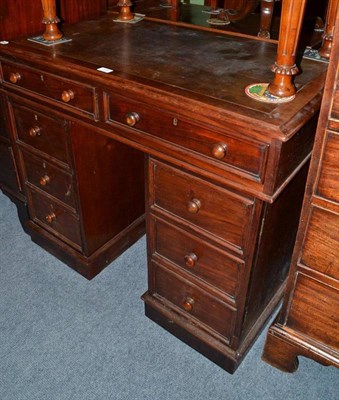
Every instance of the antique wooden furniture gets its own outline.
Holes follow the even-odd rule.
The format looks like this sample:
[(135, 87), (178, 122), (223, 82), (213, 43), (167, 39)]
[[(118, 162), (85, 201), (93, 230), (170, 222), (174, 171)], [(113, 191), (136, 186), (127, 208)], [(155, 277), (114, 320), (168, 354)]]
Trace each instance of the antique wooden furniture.
[[(22, 123), (20, 140), (28, 151), (19, 153), (25, 159), (27, 178), (31, 183), (56, 199), (56, 203), (44, 204), (51, 209), (43, 211), (44, 196), (40, 196), (39, 205), (31, 206), (29, 217), (26, 204), (34, 201), (34, 191), (26, 191), (20, 181), (20, 169), (12, 152), (18, 151), (13, 146), (10, 136), (9, 117), (1, 95), (0, 104), (0, 112), (3, 117), (0, 129), (0, 187), (17, 205), (20, 219), (25, 229), (27, 218), (40, 218), (37, 213), (45, 212), (44, 219), (46, 226), (45, 235), (48, 239), (44, 245), (51, 253), (56, 254), (54, 240), (63, 239), (58, 246), (58, 256), (87, 278), (91, 279), (125, 249), (144, 233), (143, 155), (118, 143), (113, 145), (108, 141), (94, 141), (90, 146), (90, 139), (83, 145), (71, 150), (74, 143), (70, 143), (70, 133), (74, 129), (72, 124), (64, 119), (50, 118), (33, 110), (23, 109), (19, 111), (18, 123)], [(76, 5), (69, 2), (60, 4), (66, 9), (69, 20), (73, 22), (93, 16), (99, 16), (102, 12), (103, 1), (92, 4), (87, 0), (82, 3), (82, 11), (77, 10)], [(86, 85), (80, 85), (75, 88), (79, 98), (79, 111), (84, 107), (88, 113), (96, 109), (96, 93)], [(51, 21), (57, 21), (54, 2), (32, 2), (29, 8), (38, 14), (44, 5), (45, 18)], [(20, 31), (9, 31), (9, 21), (14, 19), (13, 11), (9, 2), (7, 8), (2, 9), (5, 24), (3, 35), (15, 35)], [(59, 94), (65, 104), (73, 99), (74, 94), (72, 89), (68, 88)], [(30, 35), (39, 33), (41, 23), (24, 27)], [(97, 196), (98, 203), (88, 204), (84, 202), (86, 192), (91, 194), (93, 202)], [(137, 169), (131, 176), (124, 168), (125, 162)], [(93, 156), (100, 157), (86, 170), (86, 163)], [(48, 84), (53, 86), (44, 90), (52, 93), (54, 86), (60, 82), (51, 80)], [(79, 159), (77, 166), (82, 171), (74, 172), (74, 158), (76, 154)], [(56, 24), (47, 24), (48, 32), (55, 32), (57, 28)], [(103, 182), (96, 182), (95, 176), (94, 163)], [(103, 181), (114, 169), (114, 177), (104, 185)], [(21, 80), (20, 74), (11, 75), (12, 83)], [(122, 202), (125, 206), (124, 211), (118, 208)], [(53, 38), (49, 36), (49, 40), (59, 39), (58, 35)], [(35, 157), (36, 152), (43, 157)], [(36, 240), (40, 242), (44, 239), (40, 237)]]
[(131, 0), (121, 0), (116, 4), (120, 7), (119, 18), (122, 21), (129, 21), (133, 19), (134, 17), (134, 16), (131, 10), (132, 2)]
[[(137, 24), (118, 24), (109, 15), (97, 20), (86, 21), (62, 29), (71, 42), (47, 47), (22, 39), (0, 45), (1, 79), (1, 99), (6, 111), (6, 129), (12, 147), (22, 193), (28, 199), (29, 214), (23, 223), (32, 239), (89, 278), (94, 275), (143, 232), (143, 154), (146, 154), (146, 214), (148, 251), (149, 289), (143, 297), (147, 315), (228, 371), (233, 372), (241, 361), (281, 297), (292, 251), (326, 69), (326, 64), (302, 60), (303, 74), (297, 77), (298, 92), (294, 102), (279, 105), (258, 103), (246, 96), (244, 89), (249, 83), (269, 81), (272, 77), (267, 67), (275, 57), (278, 46), (270, 41), (223, 35), (145, 20)], [(289, 60), (295, 62), (291, 52)]]
[(212, 10), (219, 9), (217, 8), (222, 7), (230, 12), (227, 13), (230, 21), (235, 21), (243, 19), (247, 17), (257, 9), (260, 4), (260, 22), (259, 31), (257, 35), (264, 38), (270, 38), (270, 31), (272, 22), (274, 6), (274, 2), (281, 0), (239, 0), (209, 0), (205, 1), (205, 5), (210, 5)]
[(298, 356), (309, 357), (325, 365), (339, 366), (339, 176), (339, 94), (338, 90), (339, 76), (338, 60), (339, 56), (339, 28), (337, 24), (325, 90), (308, 180), (301, 219), (290, 271), (287, 291), (282, 310), (274, 324), (269, 329), (263, 355), (263, 359), (272, 365), (285, 371), (292, 372), (298, 368)]
[(57, 26), (60, 21), (56, 14), (56, 5), (55, 0), (41, 0), (44, 13), (44, 16), (42, 21), (46, 26), (45, 31), (43, 35), (43, 38), (48, 41), (54, 41), (62, 38), (62, 34)]
[(337, 13), (338, 4), (338, 0), (329, 0), (328, 3), (327, 14), (326, 19), (325, 30), (323, 36), (323, 42), (321, 47), (319, 50), (319, 54), (323, 57), (328, 59), (330, 57), (332, 45), (333, 37), (334, 26), (335, 24)]
[[(30, 1), (20, 0), (21, 1), (2, 0), (0, 3), (0, 40), (8, 40), (19, 36), (23, 37), (42, 33), (44, 28), (42, 21), (43, 19), (43, 10), (41, 0), (34, 0)], [(107, 9), (107, 0), (58, 0), (59, 16), (65, 24), (75, 23), (82, 20), (94, 18), (106, 13)]]
[[(259, 37), (270, 38), (270, 33), (272, 24), (273, 14), (275, 6), (275, 3), (280, 2), (280, 0), (260, 0), (260, 28), (258, 34)], [(319, 29), (323, 24), (322, 20), (323, 16), (322, 9), (325, 6), (320, 4), (317, 0), (308, 0), (306, 4), (308, 7), (308, 13), (312, 14), (313, 18), (317, 17), (314, 27), (315, 28)], [(336, 2), (338, 0), (330, 0), (329, 3)], [(316, 14), (319, 12), (321, 14)]]
[(270, 33), (272, 22), (274, 7), (274, 5), (277, 0), (261, 0), (260, 3), (261, 8), (260, 19), (260, 28), (258, 34), (259, 37), (268, 38), (270, 38)]
[(295, 63), (298, 41), (297, 39), (300, 33), (301, 26), (301, 22), (305, 8), (306, 0), (284, 0), (282, 4), (282, 13), (280, 26), (278, 52), (276, 61), (271, 70), (275, 73), (274, 81), (268, 87), (269, 92), (274, 95), (280, 97), (286, 97), (294, 94), (296, 91), (295, 85), (293, 83), (293, 76), (298, 74), (299, 70)]
[[(256, 31), (258, 36), (264, 38), (271, 38), (271, 29), (275, 4), (281, 0), (205, 0), (204, 4), (210, 6), (213, 10), (222, 8), (226, 10), (228, 16), (230, 21), (234, 22), (245, 19), (251, 24), (252, 22), (250, 18), (249, 18), (254, 12), (260, 14), (260, 24), (257, 19), (257, 26)], [(307, 4), (308, 6), (308, 14), (310, 14), (314, 17), (324, 17), (322, 14), (324, 4), (319, 4), (319, 0), (308, 0)], [(323, 24), (321, 18), (318, 18), (318, 23)], [(316, 13), (320, 12), (320, 14)]]
[(217, 0), (210, 0), (204, 3), (207, 5), (210, 5), (212, 9), (216, 9), (220, 7), (227, 9), (234, 11), (229, 17), (235, 20), (244, 18), (252, 12), (258, 7), (260, 0), (225, 0), (221, 1)]
[[(0, 2), (0, 40), (9, 40), (19, 36), (30, 36), (40, 34), (43, 30), (43, 11), (42, 4), (39, 0), (31, 1), (20, 1), (20, 6), (15, 2), (8, 0), (4, 0)], [(27, 217), (26, 199), (19, 182), (12, 149), (9, 132), (7, 129), (7, 117), (3, 107), (3, 102), (1, 98), (0, 103), (1, 126), (0, 139), (0, 188), (16, 203), (21, 220), (24, 221)], [(94, 18), (99, 16), (106, 12), (106, 0), (81, 0), (81, 8), (77, 0), (60, 0), (59, 2), (62, 19), (66, 24), (73, 23), (86, 19)]]

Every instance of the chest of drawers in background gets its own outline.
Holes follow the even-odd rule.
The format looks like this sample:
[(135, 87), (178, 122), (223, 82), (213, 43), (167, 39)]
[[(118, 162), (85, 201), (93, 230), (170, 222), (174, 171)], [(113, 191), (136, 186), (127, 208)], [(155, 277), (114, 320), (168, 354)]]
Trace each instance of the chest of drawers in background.
[(339, 367), (339, 202), (339, 69), (338, 65), (339, 49), (339, 26), (336, 26), (335, 35), (319, 121), (316, 138), (307, 185), (300, 224), (292, 261), (287, 290), (282, 310), (276, 321), (269, 329), (262, 359), (286, 372), (294, 372), (298, 366), (298, 356), (305, 356), (325, 365)]

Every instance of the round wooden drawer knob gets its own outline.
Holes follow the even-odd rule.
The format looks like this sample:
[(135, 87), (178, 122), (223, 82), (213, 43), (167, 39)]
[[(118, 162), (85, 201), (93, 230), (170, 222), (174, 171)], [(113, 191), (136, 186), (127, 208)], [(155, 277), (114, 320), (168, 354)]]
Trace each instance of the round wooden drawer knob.
[(62, 101), (66, 103), (70, 102), (75, 96), (73, 91), (71, 90), (66, 90), (62, 92), (61, 97)]
[(140, 119), (140, 118), (139, 114), (135, 112), (131, 112), (126, 115), (126, 123), (130, 126), (135, 126), (136, 124)]
[(182, 304), (183, 307), (186, 311), (191, 312), (193, 309), (194, 303), (194, 299), (190, 297), (187, 297)]
[(10, 82), (14, 84), (18, 83), (21, 79), (21, 77), (20, 73), (11, 73), (9, 77)]
[(227, 145), (224, 143), (216, 143), (212, 148), (212, 154), (214, 158), (220, 159), (224, 158), (227, 152)]
[(32, 126), (29, 130), (29, 136), (33, 137), (40, 136), (41, 134), (41, 128), (37, 126), (33, 127)]
[(193, 253), (186, 254), (184, 258), (186, 266), (189, 268), (194, 268), (198, 260), (198, 259), (197, 255)]
[(201, 201), (195, 198), (188, 202), (187, 209), (190, 213), (194, 214), (198, 213), (201, 207)]
[(49, 214), (45, 217), (45, 218), (48, 223), (52, 223), (56, 218), (56, 215), (53, 213)]
[(39, 182), (41, 186), (45, 186), (49, 183), (50, 179), (51, 178), (47, 175), (44, 175), (44, 176), (40, 178)]

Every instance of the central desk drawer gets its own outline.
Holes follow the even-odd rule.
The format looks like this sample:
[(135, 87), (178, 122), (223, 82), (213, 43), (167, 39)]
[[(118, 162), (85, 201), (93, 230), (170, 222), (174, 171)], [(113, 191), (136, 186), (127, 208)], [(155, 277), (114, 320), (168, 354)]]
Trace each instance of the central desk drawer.
[(16, 130), (18, 140), (67, 164), (69, 163), (68, 158), (68, 148), (67, 123), (65, 120), (51, 117), (43, 114), (32, 109), (12, 103), (15, 120)]
[(155, 283), (155, 293), (168, 301), (180, 309), (190, 317), (194, 318), (211, 328), (229, 340), (233, 332), (234, 321), (236, 315), (236, 311), (220, 300), (204, 290), (173, 272), (160, 265), (153, 263), (152, 269), (155, 275), (154, 279)]
[(209, 236), (213, 235), (215, 239), (220, 239), (227, 242), (237, 249), (238, 253), (242, 254), (246, 243), (246, 234), (251, 230), (252, 218), (255, 206), (255, 200), (238, 195), (223, 188), (151, 159), (149, 168), (151, 197), (151, 208), (155, 210), (162, 210), (192, 224), (196, 231)]
[(23, 88), (35, 93), (40, 96), (44, 96), (52, 99), (79, 110), (94, 115), (96, 114), (95, 90), (93, 87), (76, 82), (40, 71), (19, 65), (3, 62), (2, 61), (3, 78), (6, 83)]
[(25, 152), (26, 151), (21, 151), (24, 162), (27, 182), (32, 185), (55, 197), (71, 207), (75, 208), (75, 198), (73, 186), (73, 178), (71, 174), (64, 171), (47, 162), (41, 158)]
[(128, 125), (177, 145), (201, 155), (214, 162), (217, 162), (220, 166), (227, 165), (245, 172), (253, 176), (258, 180), (262, 180), (263, 178), (268, 146), (264, 144), (241, 140), (200, 127), (174, 114), (153, 107), (151, 108), (139, 102), (132, 101), (112, 94), (109, 98), (109, 113), (108, 120)]

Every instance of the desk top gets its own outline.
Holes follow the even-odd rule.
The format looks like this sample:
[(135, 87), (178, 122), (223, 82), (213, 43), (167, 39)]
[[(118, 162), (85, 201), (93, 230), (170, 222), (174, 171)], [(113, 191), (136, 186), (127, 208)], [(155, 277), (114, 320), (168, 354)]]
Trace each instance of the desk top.
[[(258, 40), (181, 27), (145, 20), (135, 24), (125, 24), (114, 22), (115, 16), (109, 15), (96, 20), (87, 21), (65, 28), (64, 33), (72, 42), (47, 47), (21, 38), (5, 46), (0, 46), (0, 53), (19, 54), (43, 60), (47, 58), (55, 63), (66, 66), (67, 62), (76, 63), (79, 68), (84, 67), (95, 76), (99, 76), (107, 82), (120, 78), (136, 84), (146, 85), (151, 89), (163, 91), (195, 101), (202, 102), (208, 106), (217, 107), (230, 112), (241, 113), (246, 117), (250, 116), (278, 127), (286, 123), (317, 96), (319, 105), (327, 64), (303, 59), (301, 64), (302, 74), (296, 77), (296, 85), (299, 90), (296, 98), (293, 102), (279, 105), (261, 103), (247, 97), (244, 91), (246, 86), (253, 83), (273, 81), (273, 74), (270, 70), (270, 65), (274, 62), (276, 54), (276, 44)], [(97, 71), (97, 67), (105, 67), (115, 70), (109, 74), (104, 74)]]

